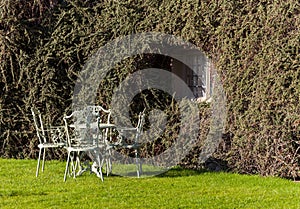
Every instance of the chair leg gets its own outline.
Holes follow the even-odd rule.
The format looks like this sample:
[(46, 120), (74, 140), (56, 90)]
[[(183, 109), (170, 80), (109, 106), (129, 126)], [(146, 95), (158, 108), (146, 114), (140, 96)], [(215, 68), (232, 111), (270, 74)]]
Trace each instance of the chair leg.
[(80, 152), (76, 153), (78, 154), (76, 158), (76, 171), (78, 167), (78, 173), (77, 171), (76, 176), (78, 176), (82, 175), (85, 171), (91, 170), (89, 163), (85, 161), (84, 163), (82, 160), (82, 156), (84, 153), (83, 151), (80, 155)]
[(71, 170), (70, 169), (71, 176), (72, 174), (74, 179), (76, 177), (77, 163), (77, 157), (76, 152), (73, 152), (73, 156), (71, 152), (70, 154), (70, 164)]
[(69, 168), (70, 154), (70, 152), (68, 152), (68, 155), (66, 165), (64, 177), (64, 181), (66, 181), (66, 178)]
[[(76, 178), (77, 175), (81, 175), (80, 172), (81, 174), (82, 167), (80, 158), (80, 154), (78, 151), (76, 154), (75, 160), (74, 175), (73, 177)], [(78, 173), (77, 171), (78, 169)]]
[(105, 157), (106, 157), (106, 168), (107, 176), (112, 173), (112, 166), (111, 155), (111, 151), (109, 150), (108, 149), (107, 154)]
[(45, 158), (46, 148), (43, 148), (43, 154), (42, 167), (42, 172), (44, 172), (45, 160)]
[(97, 177), (101, 177), (100, 178), (102, 181), (103, 183), (103, 175), (102, 170), (103, 162), (101, 162), (100, 156), (99, 154), (97, 158), (99, 165), (99, 172), (100, 176)]
[(139, 169), (139, 173), (141, 176), (143, 172), (142, 169), (142, 163), (140, 157), (139, 159), (139, 164), (138, 171)]
[(38, 177), (40, 164), (40, 161), (42, 149), (41, 147), (39, 150), (38, 162), (37, 165), (36, 173), (36, 177)]
[(139, 178), (142, 173), (142, 166), (139, 154), (139, 149), (136, 149), (135, 152), (136, 161), (137, 171), (137, 177)]
[(108, 157), (107, 162), (107, 169), (106, 167), (107, 171), (107, 176), (112, 173), (112, 166), (111, 159), (112, 158)]

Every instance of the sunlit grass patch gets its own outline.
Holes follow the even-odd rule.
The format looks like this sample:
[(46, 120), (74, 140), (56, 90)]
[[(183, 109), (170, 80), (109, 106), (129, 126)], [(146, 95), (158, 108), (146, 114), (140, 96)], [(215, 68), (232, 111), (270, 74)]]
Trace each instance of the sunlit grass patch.
[[(44, 174), (42, 171), (37, 179), (35, 176), (36, 160), (14, 160), (0, 159), (0, 207), (3, 208), (300, 208), (300, 184), (285, 179), (235, 174), (231, 173), (214, 173), (203, 171), (196, 171), (184, 169), (176, 167), (168, 171), (157, 176), (146, 178), (131, 178), (113, 175), (105, 178), (103, 182), (93, 174), (87, 172), (75, 179), (70, 177), (64, 183), (63, 180), (65, 162), (55, 161), (47, 161)], [(116, 164), (112, 169), (117, 169)]]

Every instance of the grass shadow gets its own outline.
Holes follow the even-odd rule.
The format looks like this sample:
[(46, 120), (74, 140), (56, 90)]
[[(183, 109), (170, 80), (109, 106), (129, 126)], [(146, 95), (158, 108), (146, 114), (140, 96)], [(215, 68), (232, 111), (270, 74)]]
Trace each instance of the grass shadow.
[(170, 169), (165, 172), (158, 175), (155, 177), (163, 177), (174, 178), (178, 177), (195, 176), (200, 175), (204, 173), (210, 172), (212, 172), (206, 169), (197, 169), (199, 170), (183, 168), (179, 166), (177, 166)]
[[(177, 167), (173, 167), (170, 169), (166, 169), (165, 171), (159, 170), (161, 171), (153, 171), (155, 170), (149, 171), (150, 170), (143, 171), (142, 175), (139, 177), (144, 178), (150, 178), (154, 177), (165, 178), (163, 177), (172, 178), (188, 176), (194, 176), (204, 174), (202, 173), (213, 172), (205, 169), (196, 170), (192, 169), (183, 168), (179, 166), (175, 166)], [(137, 173), (135, 172), (127, 172), (122, 174), (118, 173), (112, 173), (108, 175), (111, 177), (122, 177), (137, 178)], [(104, 171), (103, 175), (106, 176), (106, 174)]]

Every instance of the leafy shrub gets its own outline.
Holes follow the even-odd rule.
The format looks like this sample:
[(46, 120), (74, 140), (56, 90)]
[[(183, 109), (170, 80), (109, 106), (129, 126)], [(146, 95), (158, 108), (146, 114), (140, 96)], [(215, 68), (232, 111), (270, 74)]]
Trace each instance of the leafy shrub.
[[(49, 123), (60, 124), (63, 113), (70, 110), (74, 85), (78, 75), (88, 57), (107, 42), (121, 36), (141, 32), (155, 31), (178, 36), (195, 44), (214, 61), (222, 78), (228, 104), (228, 118), (222, 143), (214, 157), (227, 161), (230, 168), (242, 173), (258, 173), (262, 175), (272, 175), (299, 178), (299, 92), (299, 69), (300, 65), (299, 50), (300, 32), (299, 34), (300, 17), (299, 2), (294, 0), (280, 1), (217, 1), (141, 0), (113, 1), (45, 0), (16, 1), (0, 0), (0, 7), (0, 95), (0, 137), (1, 157), (36, 157), (36, 139), (29, 110), (32, 105), (39, 107), (45, 114), (45, 118)], [(197, 147), (183, 164), (198, 166), (196, 160), (201, 147)], [(99, 100), (107, 105), (108, 91), (104, 89), (105, 94)], [(129, 69), (134, 61), (122, 63)], [(210, 118), (203, 115), (206, 111), (199, 111), (203, 118)], [(124, 76), (127, 72), (120, 71), (119, 76)]]

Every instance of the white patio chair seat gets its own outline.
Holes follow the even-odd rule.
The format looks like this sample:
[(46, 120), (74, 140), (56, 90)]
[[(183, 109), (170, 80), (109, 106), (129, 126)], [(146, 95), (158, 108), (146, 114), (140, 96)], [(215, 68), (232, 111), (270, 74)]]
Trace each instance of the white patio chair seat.
[(38, 145), (38, 146), (40, 149), (43, 148), (57, 148), (65, 146), (65, 143), (61, 142), (62, 143), (54, 143), (56, 144), (50, 143), (43, 143)]

